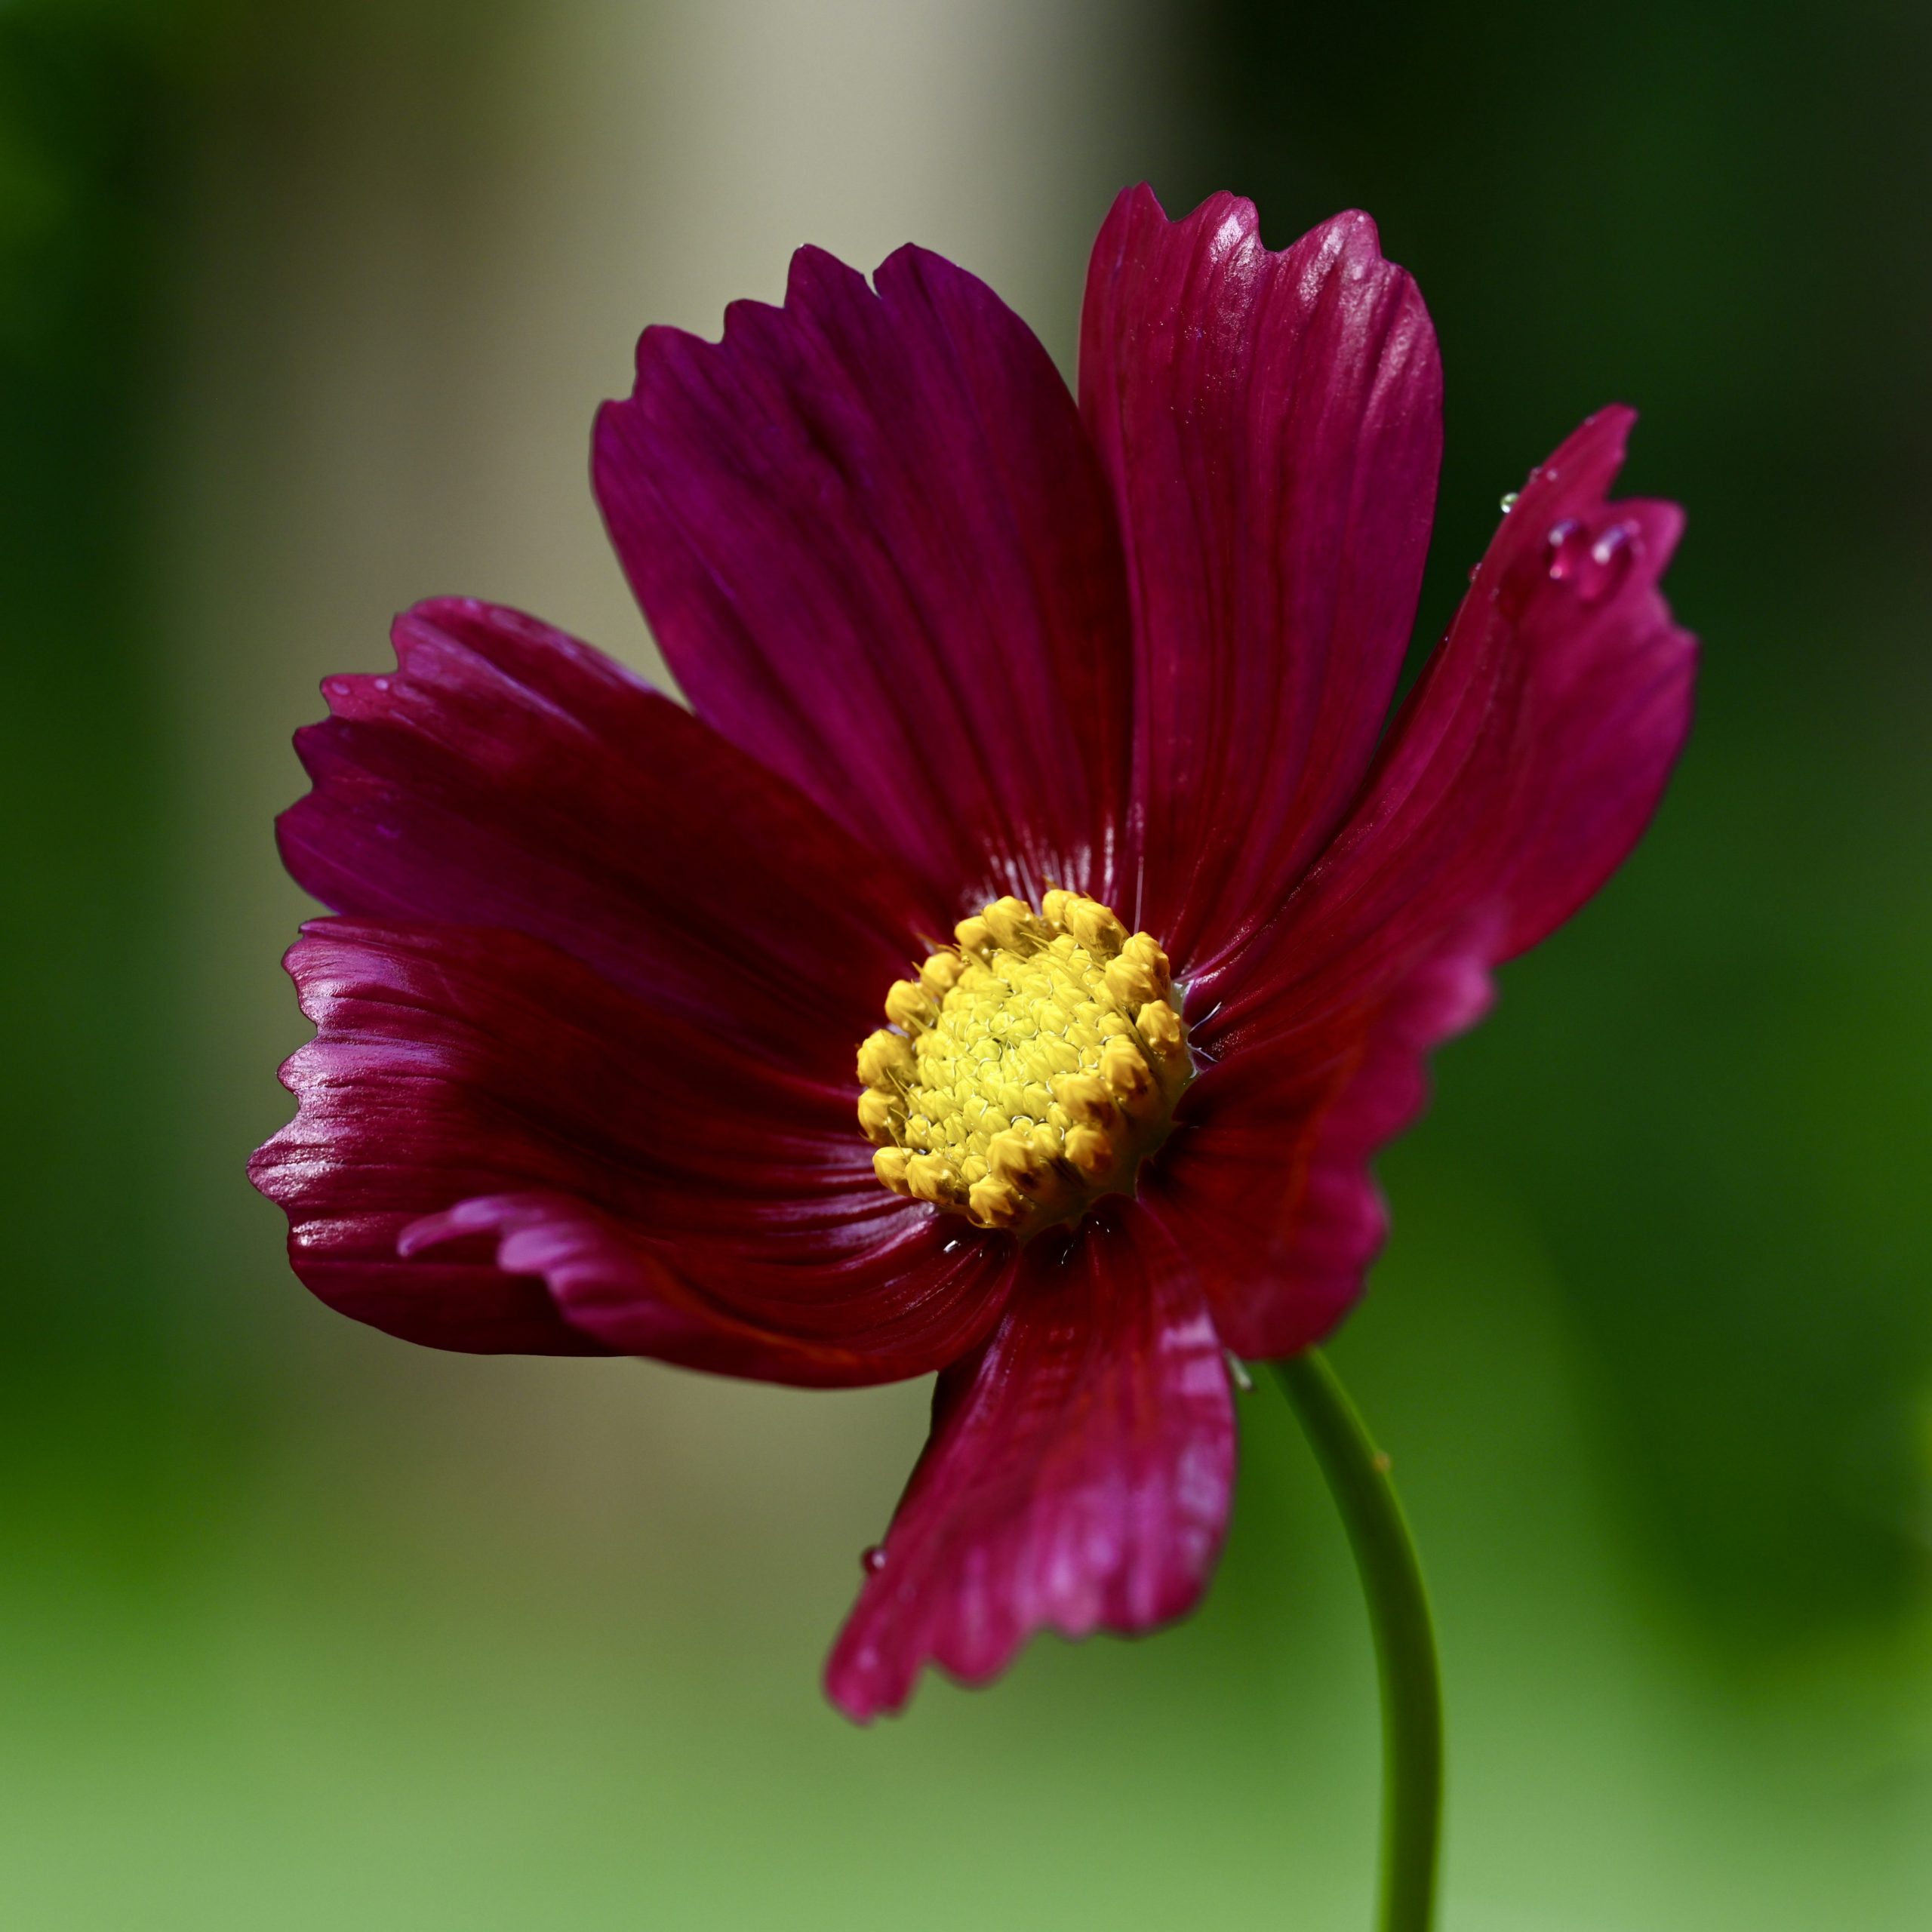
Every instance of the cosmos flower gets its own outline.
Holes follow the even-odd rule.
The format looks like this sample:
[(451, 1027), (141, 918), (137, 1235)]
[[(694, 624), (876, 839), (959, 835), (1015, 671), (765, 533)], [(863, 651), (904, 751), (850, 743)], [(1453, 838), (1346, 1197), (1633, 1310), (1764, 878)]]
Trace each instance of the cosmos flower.
[(1418, 596), (1439, 463), (1440, 365), (1421, 297), (1358, 213), (1270, 252), (1249, 203), (1220, 195), (1177, 222), (1141, 187), (1115, 205), (1091, 257), (1075, 399), (1026, 325), (969, 274), (909, 247), (865, 278), (812, 248), (795, 257), (784, 306), (734, 305), (718, 343), (654, 328), (639, 342), (635, 392), (598, 419), (594, 485), (617, 551), (690, 709), (534, 619), (472, 601), (426, 603), (397, 620), (393, 672), (327, 679), (328, 718), (297, 736), (313, 787), (279, 824), (293, 876), (339, 915), (309, 924), (288, 962), (315, 1035), (285, 1069), (300, 1114), (254, 1157), (254, 1181), (288, 1211), (294, 1269), (328, 1304), (407, 1340), (458, 1350), (629, 1353), (734, 1376), (836, 1387), (937, 1373), (931, 1435), (829, 1660), (829, 1691), (855, 1718), (898, 1708), (929, 1661), (971, 1682), (993, 1676), (1035, 1629), (1142, 1631), (1195, 1602), (1223, 1540), (1236, 1458), (1228, 1356), (1279, 1358), (1325, 1337), (1355, 1301), (1386, 1226), (1368, 1161), (1422, 1106), (1426, 1052), (1483, 1012), (1494, 966), (1536, 943), (1595, 891), (1648, 821), (1687, 727), (1694, 650), (1657, 589), (1681, 524), (1669, 504), (1607, 500), (1631, 420), (1622, 408), (1592, 417), (1524, 485), (1415, 690), (1388, 721)]

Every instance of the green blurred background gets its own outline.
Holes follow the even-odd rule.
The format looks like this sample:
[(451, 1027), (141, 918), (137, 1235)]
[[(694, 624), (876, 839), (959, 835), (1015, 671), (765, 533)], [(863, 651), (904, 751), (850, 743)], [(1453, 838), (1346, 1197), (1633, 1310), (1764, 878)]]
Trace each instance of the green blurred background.
[(924, 1389), (800, 1396), (626, 1364), (478, 1360), (414, 1351), (330, 1315), (297, 1286), (242, 1161), (288, 1111), (272, 1068), (303, 1033), (275, 961), (304, 907), (274, 861), (269, 820), (300, 786), (287, 741), (326, 670), (379, 666), (393, 608), (448, 590), (520, 604), (651, 665), (586, 491), (586, 429), (648, 319), (714, 331), (726, 299), (778, 294), (789, 248), (810, 238), (866, 265), (915, 237), (988, 275), (1069, 361), (1084, 249), (1115, 187), (1144, 175), (1177, 210), (1223, 184), (1257, 196), (1277, 244), (1343, 204), (1367, 205), (1431, 301), (1448, 365), (1448, 457), (1420, 635), (1438, 631), (1508, 489), (1587, 410), (1615, 396), (1645, 409), (1630, 481), (1691, 509), (1672, 595), (1706, 645), (1698, 733), (1654, 836), (1600, 903), (1506, 980), (1492, 1021), (1442, 1056), (1432, 1115), (1384, 1164), (1398, 1232), (1336, 1355), (1394, 1453), (1437, 1591), (1451, 1704), (1448, 1932), (1921, 1927), (1932, 1921), (1932, 1001), (1930, 608), (1932, 17), (1922, 6), (1299, 7), (1059, 0), (293, 0), (0, 1), (0, 786), (5, 786), (6, 1346), (0, 1352), (0, 1920), (20, 1928), (1038, 1927), (1365, 1924), (1375, 1765), (1372, 1668), (1348, 1558), (1306, 1454), (1267, 1387), (1245, 1398), (1241, 1505), (1217, 1588), (1191, 1624), (1144, 1644), (1041, 1643), (990, 1694), (928, 1684), (905, 1721), (857, 1733), (820, 1702), (817, 1668), (922, 1435)]

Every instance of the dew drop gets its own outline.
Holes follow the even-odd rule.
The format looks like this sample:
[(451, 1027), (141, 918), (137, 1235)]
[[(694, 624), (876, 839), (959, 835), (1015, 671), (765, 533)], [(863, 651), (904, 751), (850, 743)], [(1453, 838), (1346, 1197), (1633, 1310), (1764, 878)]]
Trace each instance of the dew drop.
[(1611, 595), (1620, 586), (1632, 566), (1635, 551), (1635, 532), (1630, 525), (1619, 524), (1606, 531), (1590, 548), (1588, 566), (1578, 585), (1578, 595), (1587, 603), (1596, 603)]
[(387, 692), (390, 686), (390, 679), (386, 675), (378, 675), (373, 679), (374, 688), (379, 692)]
[(1614, 524), (1592, 540), (1583, 525), (1577, 518), (1566, 518), (1552, 528), (1549, 537), (1550, 555), (1549, 575), (1552, 580), (1567, 583), (1582, 603), (1592, 605), (1604, 601), (1620, 587), (1631, 568), (1639, 545), (1639, 532), (1629, 523)]
[(875, 1545), (869, 1546), (862, 1552), (860, 1559), (863, 1569), (869, 1574), (875, 1574), (883, 1569), (887, 1561), (886, 1552), (882, 1546)]
[(1588, 534), (1581, 522), (1575, 518), (1564, 518), (1551, 528), (1546, 540), (1549, 552), (1548, 574), (1552, 581), (1566, 582), (1576, 579), (1588, 549)]
[(1500, 507), (1502, 512), (1506, 515), (1512, 511), (1519, 500), (1520, 492), (1511, 491), (1503, 494), (1500, 500)]
[(1230, 1380), (1237, 1390), (1244, 1394), (1251, 1392), (1254, 1385), (1251, 1374), (1245, 1364), (1232, 1350), (1223, 1351)]

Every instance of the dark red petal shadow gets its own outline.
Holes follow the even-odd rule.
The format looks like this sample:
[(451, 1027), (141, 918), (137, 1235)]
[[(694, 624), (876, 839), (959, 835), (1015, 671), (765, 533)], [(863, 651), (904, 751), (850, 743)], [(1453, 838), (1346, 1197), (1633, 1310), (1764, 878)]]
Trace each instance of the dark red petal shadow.
[(891, 862), (865, 850), (801, 795), (607, 657), (521, 614), (466, 600), (418, 605), (395, 620), (396, 672), (325, 680), (331, 715), (297, 734), (315, 789), (281, 816), (281, 849), (295, 879), (333, 909), (373, 919), (509, 927), (551, 943), (654, 1004), (727, 1029), (780, 1063), (848, 1082), (855, 1044), (875, 1025), (882, 990), (922, 951), (917, 934), (941, 929), (952, 909), (921, 895)]
[(1383, 727), (1412, 627), (1432, 517), (1441, 444), (1441, 376), (1432, 327), (1411, 278), (1380, 256), (1374, 223), (1358, 212), (1340, 215), (1278, 254), (1263, 247), (1253, 205), (1222, 193), (1175, 223), (1145, 186), (1121, 195), (1097, 238), (1089, 272), (1081, 349), (1081, 408), (1112, 482), (1124, 536), (1135, 620), (1136, 813), (1145, 860), (1137, 917), (1196, 979), (1211, 973), (1279, 903), (1343, 818)]
[(291, 1057), (283, 1077), (300, 1103), (297, 1118), (255, 1155), (251, 1177), (289, 1213), (293, 1265), (315, 1293), (342, 1312), (410, 1340), (457, 1349), (568, 1352), (601, 1346), (766, 1379), (811, 1383), (877, 1382), (932, 1371), (975, 1343), (996, 1317), (1008, 1259), (997, 1244), (958, 1241), (955, 1228), (879, 1189), (851, 1117), (851, 1091), (781, 1074), (734, 1044), (627, 996), (580, 962), (517, 933), (457, 928), (394, 928), (338, 920), (315, 922), (290, 954), (290, 968), (318, 1037)]
[(1238, 1354), (1257, 1361), (1287, 1356), (1323, 1340), (1350, 1310), (1389, 1230), (1386, 1203), (1368, 1169), (1372, 1156), (1417, 1116), (1426, 1100), (1428, 1050), (1479, 1019), (1491, 1000), (1484, 944), (1474, 937), (1423, 958), (1393, 988), (1377, 988), (1352, 1007), (1341, 996), (1311, 1011), (1306, 1033), (1251, 1052), (1231, 1044), (1227, 1060), (1197, 1078), (1172, 1140), (1142, 1181), (1143, 1204), (1193, 1260), (1223, 1340)]
[(1367, 1157), (1418, 1112), (1426, 1094), (1421, 1056), (1483, 1011), (1491, 967), (1535, 943), (1595, 892), (1650, 821), (1689, 726), (1695, 648), (1657, 589), (1682, 522), (1673, 505), (1607, 500), (1633, 417), (1620, 408), (1592, 417), (1531, 479), (1492, 543), (1447, 635), (1398, 718), (1346, 826), (1294, 896), (1275, 929), (1240, 966), (1241, 983), (1196, 1025), (1196, 1038), (1214, 1060), (1183, 1103), (1183, 1119), (1154, 1183), (1155, 1209), (1198, 1260), (1222, 1334), (1241, 1354), (1278, 1355), (1318, 1339), (1350, 1304), (1385, 1231)]
[(1035, 1630), (1141, 1632), (1186, 1612), (1198, 1598), (1218, 1552), (1229, 1506), (1235, 1452), (1232, 1402), (1225, 1359), (1186, 1257), (1137, 1211), (1123, 1204), (1114, 1218), (1089, 1226), (1072, 1247), (1047, 1235), (1024, 1250), (1007, 1315), (981, 1351), (943, 1373), (935, 1392), (933, 1433), (826, 1669), (829, 1694), (847, 1714), (861, 1721), (901, 1707), (928, 1661), (970, 1684), (992, 1678)]
[(614, 540), (659, 643), (697, 714), (795, 784), (866, 844), (894, 854), (961, 911), (1008, 889), (1032, 896), (1055, 883), (1112, 897), (1128, 742), (1128, 643), (1118, 544), (1104, 486), (1064, 384), (1031, 331), (980, 282), (940, 257), (909, 247), (865, 278), (814, 248), (794, 257), (785, 306), (734, 303), (716, 345), (667, 328), (648, 330), (638, 343), (635, 392), (600, 414), (595, 446), (595, 485)]

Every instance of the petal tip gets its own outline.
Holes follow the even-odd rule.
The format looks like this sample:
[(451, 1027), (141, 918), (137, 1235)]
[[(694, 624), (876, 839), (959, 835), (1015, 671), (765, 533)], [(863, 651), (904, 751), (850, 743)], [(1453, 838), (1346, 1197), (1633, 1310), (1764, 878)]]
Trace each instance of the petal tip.
[(879, 1680), (876, 1660), (846, 1658), (836, 1649), (826, 1666), (822, 1686), (828, 1701), (841, 1715), (857, 1727), (869, 1727), (878, 1718), (898, 1715), (909, 1697), (911, 1685), (903, 1686), (894, 1696)]

